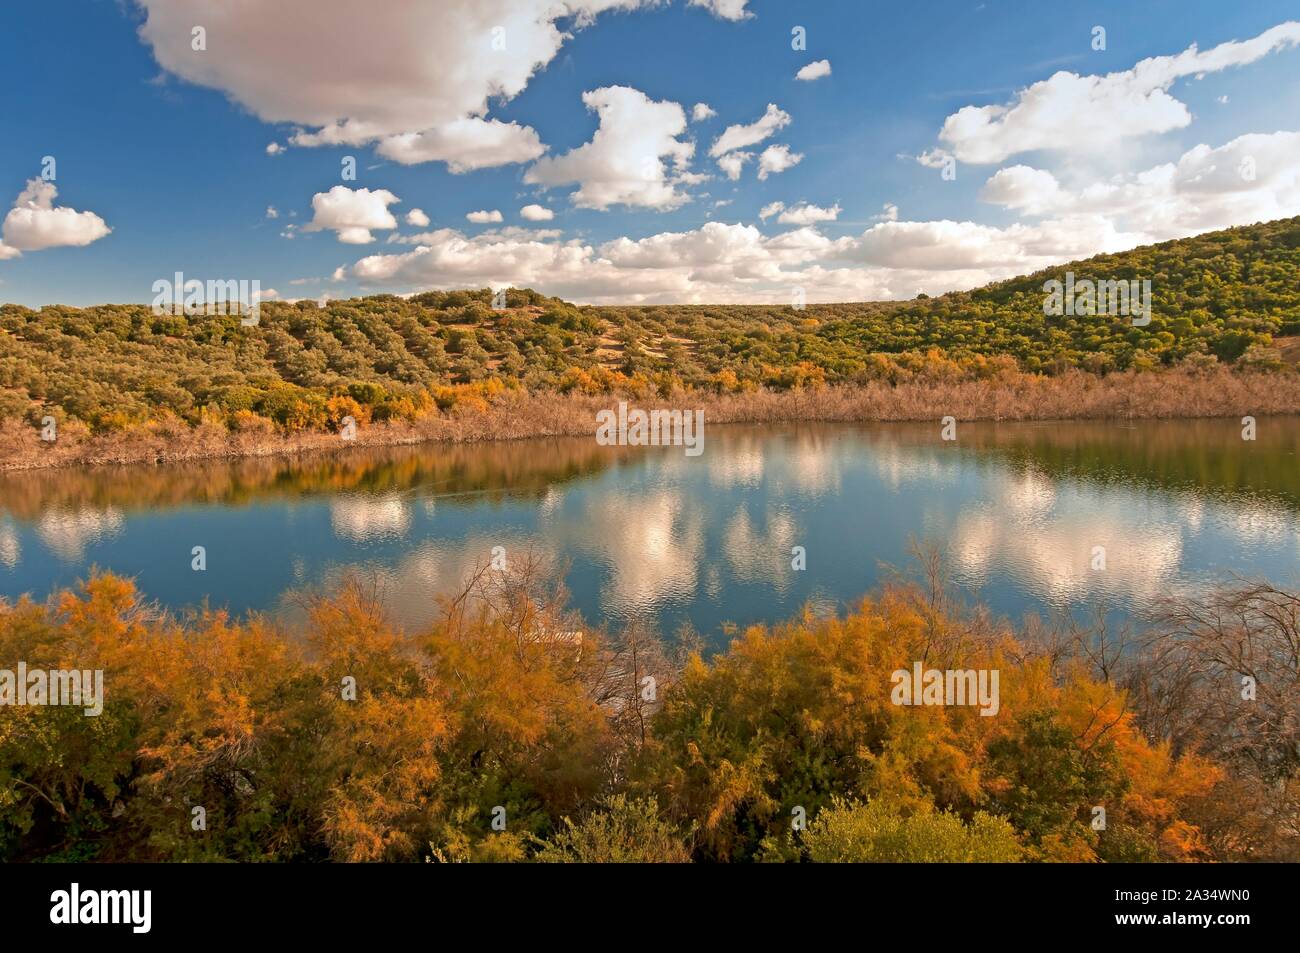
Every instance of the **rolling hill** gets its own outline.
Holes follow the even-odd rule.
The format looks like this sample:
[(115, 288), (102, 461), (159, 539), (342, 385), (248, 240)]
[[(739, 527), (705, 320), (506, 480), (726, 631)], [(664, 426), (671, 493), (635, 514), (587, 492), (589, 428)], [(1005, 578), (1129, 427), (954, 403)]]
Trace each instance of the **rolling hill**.
[[(0, 305), (0, 419), (75, 419), (102, 433), (171, 414), (187, 422), (268, 420), (285, 430), (318, 428), (359, 407), (368, 420), (407, 418), (508, 389), (594, 393), (630, 385), (667, 392), (679, 386), (732, 392), (757, 387), (784, 389), (807, 384), (902, 380), (918, 374), (987, 377), (1013, 365), (1026, 372), (1052, 374), (1073, 366), (1095, 372), (1223, 362), (1284, 368), (1300, 351), (1283, 336), (1300, 333), (1300, 217), (1216, 232), (1081, 261), (969, 291), (907, 301), (812, 305), (580, 307), (528, 290), (509, 290), (505, 309), (493, 309), (490, 290), (373, 296), (328, 302), (265, 302), (257, 326), (245, 327), (235, 315), (158, 315), (147, 305), (49, 306), (36, 310), (13, 304)], [(1139, 328), (1124, 316), (1044, 316), (1044, 282), (1068, 271), (1080, 279), (1151, 280), (1153, 319)]]

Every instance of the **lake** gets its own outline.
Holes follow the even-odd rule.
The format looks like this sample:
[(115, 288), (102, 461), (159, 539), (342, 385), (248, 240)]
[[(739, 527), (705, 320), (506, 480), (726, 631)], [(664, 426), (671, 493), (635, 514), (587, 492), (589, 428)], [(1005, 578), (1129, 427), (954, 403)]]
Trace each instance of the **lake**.
[[(726, 643), (723, 625), (780, 620), (810, 604), (819, 612), (841, 608), (911, 561), (911, 544), (929, 541), (943, 550), (954, 581), (1011, 619), (1103, 609), (1137, 621), (1162, 597), (1200, 589), (1242, 574), (1296, 586), (1300, 552), (1300, 418), (1260, 419), (1257, 440), (1245, 441), (1233, 420), (959, 424), (956, 441), (943, 441), (935, 424), (712, 426), (700, 456), (688, 457), (680, 447), (626, 448), (598, 446), (593, 437), (345, 451), (336, 455), (0, 474), (0, 595), (11, 597), (72, 585), (94, 566), (134, 577), (145, 595), (177, 610), (207, 601), (239, 613), (262, 609), (292, 620), (304, 592), (334, 587), (352, 574), (376, 585), (399, 623), (415, 628), (435, 614), (435, 595), (453, 589), (475, 563), (535, 553), (563, 568), (572, 603), (589, 622), (615, 626), (632, 619), (649, 621), (668, 637), (689, 624), (714, 648)], [(206, 571), (191, 569), (195, 545), (206, 548)], [(792, 568), (794, 547), (803, 547), (806, 569)]]

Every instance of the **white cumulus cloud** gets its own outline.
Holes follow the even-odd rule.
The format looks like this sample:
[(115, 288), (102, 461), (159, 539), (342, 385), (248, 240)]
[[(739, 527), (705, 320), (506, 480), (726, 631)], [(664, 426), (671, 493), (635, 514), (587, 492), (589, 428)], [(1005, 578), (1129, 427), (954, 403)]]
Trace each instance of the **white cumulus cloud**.
[[(401, 164), (410, 165), (433, 161), (444, 161), (452, 173), (462, 173), (481, 168), (526, 162), (542, 155), (545, 150), (535, 130), (512, 123), (468, 117), (450, 121), (442, 127), (421, 132), (396, 134), (382, 139), (377, 148), (378, 153)], [(325, 135), (297, 135), (291, 140), (298, 145), (332, 144), (328, 129)]]
[(530, 204), (520, 208), (520, 216), (526, 220), (538, 222), (543, 221), (551, 221), (554, 217), (554, 212), (550, 209), (538, 204)]
[(666, 210), (676, 208), (690, 200), (678, 187), (694, 152), (694, 143), (676, 138), (688, 128), (685, 113), (679, 103), (654, 101), (637, 89), (612, 85), (584, 93), (583, 102), (599, 116), (599, 126), (591, 141), (561, 156), (541, 159), (526, 172), (524, 182), (551, 187), (575, 183), (580, 187), (570, 197), (580, 207), (604, 210), (616, 204)]
[(1186, 151), (1177, 161), (1072, 189), (1061, 184), (1053, 173), (1019, 165), (1000, 170), (985, 183), (980, 198), (1027, 215), (1090, 216), (1103, 218), (1131, 237), (1131, 245), (1152, 243), (1218, 229), (1300, 215), (1300, 131), (1281, 131), (1267, 134), (1249, 133), (1217, 147), (1202, 143)]
[(795, 79), (802, 81), (813, 81), (831, 74), (831, 65), (828, 59), (822, 59), (808, 64), (800, 69), (796, 74)]
[(803, 154), (793, 153), (787, 145), (780, 144), (767, 147), (759, 157), (758, 172), (758, 179), (765, 180), (769, 175), (782, 172), (798, 164), (804, 158)]
[(745, 163), (753, 159), (753, 153), (744, 151), (735, 151), (718, 158), (717, 163), (729, 180), (735, 181), (739, 179)]
[(1063, 218), (1030, 226), (989, 227), (970, 222), (877, 223), (857, 237), (829, 238), (804, 225), (769, 237), (750, 225), (710, 222), (693, 230), (661, 233), (637, 239), (622, 237), (596, 245), (578, 240), (560, 241), (557, 234), (508, 228), (471, 237), (450, 228), (402, 239), (419, 244), (407, 252), (366, 256), (339, 275), (366, 288), (405, 291), (432, 288), (526, 286), (583, 303), (690, 303), (789, 302), (793, 286), (805, 288), (810, 302), (912, 297), (922, 285), (931, 293), (970, 287), (1129, 244), (1132, 239), (1095, 220)]
[(1141, 61), (1129, 70), (1102, 75), (1081, 75), (1063, 70), (1020, 91), (1009, 105), (967, 106), (946, 118), (938, 137), (959, 161), (978, 164), (998, 163), (1017, 153), (1039, 150), (1104, 150), (1127, 138), (1170, 131), (1190, 125), (1191, 114), (1186, 105), (1168, 91), (1176, 80), (1252, 63), (1273, 52), (1300, 44), (1300, 22), (1287, 21), (1249, 40), (1226, 42), (1203, 52), (1194, 44), (1178, 55), (1152, 57)]
[(750, 124), (735, 124), (727, 127), (710, 148), (709, 155), (716, 158), (730, 152), (758, 144), (789, 124), (791, 120), (790, 115), (770, 102), (761, 118)]
[(690, 5), (706, 8), (716, 16), (722, 19), (737, 21), (745, 19), (752, 15), (745, 9), (748, 0), (689, 0)]
[(85, 246), (109, 234), (111, 230), (100, 216), (94, 213), (53, 205), (58, 193), (55, 184), (38, 178), (30, 179), (4, 219), (0, 244), (0, 260), (19, 257), (21, 253), (57, 247), (78, 247)]
[(314, 195), (312, 200), (313, 220), (302, 230), (312, 232), (326, 230), (336, 231), (339, 242), (350, 244), (367, 244), (374, 240), (370, 230), (396, 228), (398, 223), (387, 206), (401, 201), (389, 190), (352, 189), (338, 184), (327, 192)]
[[(136, 0), (147, 16), (139, 31), (163, 69), (193, 83), (223, 91), (266, 122), (295, 124), (306, 129), (290, 140), (295, 146), (376, 144), (380, 154), (400, 163), (444, 161), (453, 172), (530, 160), (544, 152), (535, 130), (489, 117), (490, 103), (513, 99), (552, 60), (573, 31), (588, 26), (600, 13), (656, 6), (657, 0), (451, 0), (373, 3), (360, 15), (352, 0)], [(716, 14), (734, 20), (744, 15), (742, 1), (716, 0), (708, 5)], [(191, 48), (191, 32), (196, 23), (205, 26), (208, 49), (198, 56)]]
[(802, 202), (790, 207), (781, 210), (777, 220), (782, 223), (797, 225), (810, 225), (827, 221), (835, 221), (842, 210), (838, 204), (826, 208)]
[(1000, 170), (986, 182), (980, 193), (982, 200), (1030, 214), (1039, 214), (1048, 212), (1059, 206), (1063, 198), (1063, 193), (1057, 179), (1049, 172), (1022, 165), (1014, 165)]

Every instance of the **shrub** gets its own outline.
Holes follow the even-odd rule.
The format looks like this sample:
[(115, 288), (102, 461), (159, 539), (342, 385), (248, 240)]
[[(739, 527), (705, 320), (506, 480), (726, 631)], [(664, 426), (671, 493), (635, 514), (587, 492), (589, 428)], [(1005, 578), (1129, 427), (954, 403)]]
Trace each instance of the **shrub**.
[(267, 435), (275, 432), (275, 422), (251, 410), (241, 409), (234, 412), (229, 418), (229, 428), (238, 433)]
[(661, 817), (656, 799), (630, 799), (623, 793), (601, 800), (596, 809), (586, 814), (576, 823), (565, 817), (562, 829), (548, 841), (539, 841), (540, 847), (535, 859), (541, 862), (588, 863), (681, 863), (690, 861), (690, 855), (680, 831)]
[(386, 389), (378, 383), (370, 382), (353, 382), (348, 385), (347, 392), (349, 397), (361, 404), (371, 406), (377, 404), (386, 399), (388, 393)]
[(984, 812), (976, 812), (969, 826), (953, 813), (925, 809), (904, 817), (897, 806), (874, 800), (865, 804), (837, 800), (813, 819), (801, 840), (813, 862), (930, 863), (957, 863), (961, 862), (1002, 863), (1020, 861), (1023, 853), (1011, 824)]
[(1285, 366), (1281, 351), (1276, 348), (1262, 344), (1251, 344), (1239, 360), (1240, 365), (1259, 370), (1279, 370)]
[(322, 395), (288, 384), (279, 384), (266, 393), (257, 404), (256, 409), (262, 414), (270, 418), (287, 433), (294, 433), (305, 430), (322, 428), (326, 421), (326, 401)]

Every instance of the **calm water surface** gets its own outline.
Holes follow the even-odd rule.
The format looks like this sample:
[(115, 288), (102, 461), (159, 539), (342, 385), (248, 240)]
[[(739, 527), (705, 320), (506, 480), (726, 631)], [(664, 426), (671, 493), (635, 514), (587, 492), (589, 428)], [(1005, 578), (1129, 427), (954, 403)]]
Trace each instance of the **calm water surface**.
[[(687, 458), (680, 448), (599, 448), (591, 437), (466, 446), (427, 446), (304, 458), (0, 475), (0, 596), (43, 595), (81, 579), (94, 566), (133, 576), (144, 594), (176, 609), (201, 603), (292, 615), (303, 591), (333, 586), (352, 573), (376, 582), (399, 622), (416, 627), (436, 612), (434, 600), (501, 545), (509, 556), (531, 550), (564, 565), (573, 602), (589, 621), (613, 625), (638, 617), (670, 635), (687, 622), (715, 646), (723, 643), (722, 624), (780, 620), (810, 603), (820, 609), (837, 609), (870, 589), (894, 567), (907, 568), (912, 540), (934, 541), (946, 553), (955, 580), (1007, 617), (1105, 608), (1138, 619), (1161, 596), (1211, 585), (1236, 573), (1300, 585), (1300, 418), (1261, 419), (1257, 441), (1245, 442), (1235, 421), (959, 425), (957, 442), (943, 442), (934, 425), (805, 425), (709, 427), (703, 455)], [(207, 549), (207, 572), (191, 570), (191, 548)], [(794, 546), (806, 548), (807, 570), (790, 567)], [(1094, 545), (1106, 547), (1106, 570), (1091, 568)]]

